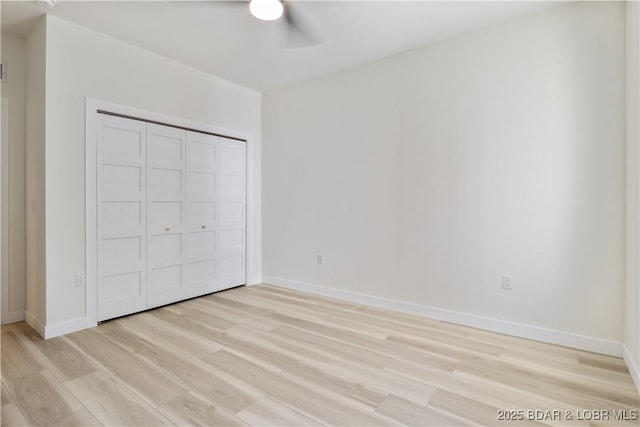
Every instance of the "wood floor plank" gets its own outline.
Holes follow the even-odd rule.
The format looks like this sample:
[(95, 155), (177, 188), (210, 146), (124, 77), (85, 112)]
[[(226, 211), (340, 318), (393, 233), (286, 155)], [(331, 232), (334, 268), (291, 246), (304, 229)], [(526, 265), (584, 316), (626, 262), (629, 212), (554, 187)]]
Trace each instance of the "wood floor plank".
[(473, 425), (457, 419), (448, 417), (430, 409), (405, 400), (390, 394), (385, 400), (376, 410), (376, 413), (380, 414), (402, 425), (409, 426), (437, 426), (441, 427), (448, 426), (458, 426)]
[(237, 323), (233, 322), (207, 312), (202, 311), (198, 309), (187, 309), (180, 315), (185, 319), (198, 323), (204, 324), (208, 327), (216, 329), (222, 331), (226, 330), (237, 325)]
[(2, 359), (1, 368), (3, 384), (9, 388), (18, 379), (28, 375), (36, 373), (42, 370), (43, 366), (38, 362), (32, 353), (17, 340), (13, 331), (10, 330), (1, 334), (2, 344), (1, 342)]
[(577, 351), (574, 349), (502, 334), (447, 322), (430, 319), (406, 313), (395, 312), (385, 309), (363, 305), (355, 308), (355, 312), (375, 318), (380, 318), (413, 327), (417, 327), (453, 335), (463, 338), (479, 341), (512, 350), (523, 350), (523, 352), (533, 352), (536, 358), (540, 357), (555, 358), (577, 362)]
[(630, 409), (640, 407), (637, 393), (619, 388), (604, 387), (597, 383), (584, 380), (577, 380), (576, 377), (552, 374), (547, 371), (525, 369), (499, 361), (490, 362), (486, 360), (481, 364), (462, 363), (456, 370), (491, 380), (518, 387), (558, 399), (559, 401), (586, 408), (607, 408), (619, 405)]
[(388, 319), (395, 322), (402, 323), (412, 326), (428, 327), (429, 326), (439, 326), (442, 322), (438, 320), (410, 314), (367, 305), (360, 305), (354, 309), (355, 312), (362, 313), (375, 317)]
[(309, 342), (322, 350), (346, 359), (365, 364), (372, 367), (379, 368), (386, 366), (393, 360), (392, 356), (386, 355), (372, 350), (367, 352), (363, 352), (361, 347), (352, 345), (347, 342), (335, 340), (328, 337), (322, 337), (311, 335), (291, 326), (285, 325), (277, 328), (270, 332), (274, 335), (284, 337), (303, 342)]
[[(500, 409), (518, 410), (537, 409), (562, 410), (578, 408), (537, 393), (522, 389), (516, 386), (510, 386), (506, 384), (488, 381), (456, 370), (453, 374), (449, 374), (410, 362), (397, 360), (385, 369), (398, 373), (425, 383), (444, 391), (456, 394), (470, 400)], [(560, 422), (546, 424), (562, 426), (571, 425), (589, 425), (588, 422), (574, 420), (570, 423), (560, 419)], [(462, 417), (466, 410), (461, 408), (460, 412)]]
[[(310, 366), (302, 364), (296, 360), (277, 353), (271, 348), (266, 348), (254, 345), (249, 341), (242, 341), (226, 334), (219, 334), (215, 339), (218, 344), (227, 346), (229, 350), (261, 365), (273, 366), (278, 370), (286, 370), (285, 377), (300, 384), (304, 384), (321, 391), (328, 391), (348, 400), (350, 404), (364, 410), (372, 410), (387, 394), (382, 394), (368, 388)], [(224, 407), (234, 413), (254, 401), (247, 402), (248, 397), (239, 400), (232, 392), (234, 388), (230, 385), (220, 381), (214, 377), (215, 381), (210, 381), (206, 384), (194, 383), (194, 379), (206, 377), (205, 373), (199, 372), (200, 368), (170, 355), (150, 344), (135, 338), (128, 332), (115, 330), (103, 335), (108, 337), (115, 336), (114, 341), (128, 343), (129, 349), (142, 357), (149, 358), (150, 362), (182, 381), (184, 385), (206, 396), (215, 396), (215, 400), (222, 403)], [(240, 407), (233, 406), (229, 403), (225, 403), (225, 397), (236, 397), (235, 401)]]
[(201, 362), (181, 358), (148, 342), (127, 330), (114, 330), (103, 335), (108, 338), (114, 343), (122, 343), (126, 348), (145, 360), (172, 379), (175, 383), (180, 385), (181, 389), (193, 391), (201, 395), (214, 400), (218, 405), (231, 413), (235, 413), (256, 401), (262, 395), (243, 388), (238, 387), (219, 377), (205, 364)]
[(281, 325), (281, 323), (245, 312), (236, 309), (228, 306), (223, 303), (220, 303), (221, 299), (215, 299), (207, 297), (187, 301), (188, 307), (194, 307), (200, 310), (208, 313), (215, 314), (225, 319), (240, 325), (242, 325), (267, 331), (274, 329), (276, 327)]
[(307, 389), (296, 384), (288, 381), (274, 373), (225, 351), (221, 350), (203, 358), (204, 361), (227, 373), (236, 377), (247, 384), (257, 386), (272, 398), (279, 400), (308, 416), (330, 425), (389, 425), (388, 421), (381, 417), (377, 417), (369, 413), (357, 410), (338, 401), (316, 393), (311, 392)]
[[(545, 425), (535, 421), (527, 420), (524, 422), (519, 423), (512, 420), (503, 420), (499, 419), (498, 414), (499, 408), (494, 407), (459, 395), (442, 390), (437, 390), (434, 394), (428, 405), (429, 408), (435, 409), (444, 414), (451, 414), (463, 419), (468, 422), (476, 425), (491, 426), (513, 426), (514, 424), (531, 425)], [(460, 411), (462, 407), (465, 411)]]
[(262, 301), (269, 300), (274, 304), (282, 309), (297, 308), (295, 309), (304, 308), (314, 308), (318, 303), (304, 299), (294, 299), (284, 296), (262, 291), (258, 288), (250, 287), (246, 293), (244, 289), (240, 294), (245, 295), (253, 296)]
[(317, 305), (325, 305), (338, 308), (355, 310), (362, 305), (351, 302), (323, 296), (293, 291), (287, 289), (266, 284), (260, 284), (252, 287), (254, 289), (276, 295), (284, 296), (291, 300), (315, 303)]
[(291, 304), (281, 303), (253, 294), (251, 295), (245, 295), (237, 292), (229, 295), (221, 295), (221, 298), (228, 299), (254, 307), (265, 306), (270, 307), (276, 311), (275, 316), (278, 319), (277, 313), (285, 313), (289, 317), (290, 321), (297, 319), (303, 321), (308, 321), (342, 329), (346, 331), (368, 336), (377, 339), (383, 339), (389, 334), (377, 328), (362, 324), (354, 324), (354, 322), (347, 322), (336, 320), (334, 317), (328, 316), (316, 311), (304, 310)]
[[(266, 358), (274, 366), (278, 369), (278, 374), (284, 378), (309, 389), (331, 396), (337, 397), (349, 404), (362, 410), (371, 411), (386, 397), (387, 393), (350, 380), (342, 376), (333, 374), (323, 369), (313, 366), (313, 363), (307, 363), (280, 353), (276, 345), (267, 346), (250, 339), (246, 340), (229, 338), (229, 351), (259, 365), (263, 365), (262, 361)], [(243, 328), (235, 328), (228, 333), (237, 333)], [(240, 333), (239, 336), (246, 338), (247, 334)]]
[(16, 404), (12, 403), (4, 405), (0, 408), (0, 426), (29, 426), (31, 425), (24, 416)]
[(13, 399), (12, 397), (6, 388), (4, 384), (2, 384), (1, 388), (1, 392), (0, 397), (1, 395), (1, 401), (0, 406), (3, 406), (10, 403), (13, 403)]
[(83, 408), (75, 412), (69, 416), (57, 422), (56, 425), (58, 427), (81, 427), (100, 426), (104, 425), (93, 416), (89, 410), (83, 407)]
[(97, 371), (96, 366), (82, 355), (76, 348), (71, 345), (62, 337), (58, 337), (47, 340), (42, 339), (32, 328), (23, 323), (21, 329), (19, 341), (35, 355), (40, 364), (48, 369), (63, 383), (70, 380)]
[[(276, 313), (272, 316), (279, 318), (286, 324), (301, 330), (307, 331), (317, 335), (328, 337), (342, 342), (349, 343), (363, 347), (368, 350), (391, 356), (395, 358), (404, 359), (429, 365), (433, 365), (446, 370), (450, 370), (457, 364), (458, 360), (447, 355), (439, 354), (387, 340), (374, 339), (370, 337), (332, 327), (294, 318), (282, 314)], [(282, 329), (276, 329), (273, 335), (281, 333)], [(314, 338), (312, 334), (309, 338)]]
[(211, 353), (220, 349), (215, 343), (208, 341), (204, 341), (190, 335), (183, 333), (175, 328), (168, 328), (165, 322), (162, 321), (149, 313), (141, 313), (135, 316), (130, 316), (124, 319), (115, 320), (115, 324), (118, 329), (128, 329), (133, 330), (139, 335), (162, 346), (167, 349), (183, 355), (184, 357), (198, 359), (207, 354)]
[(452, 357), (458, 360), (472, 360), (480, 356), (486, 355), (499, 356), (502, 352), (502, 348), (488, 345), (481, 347), (477, 345), (453, 345), (434, 339), (424, 336), (417, 336), (394, 332), (386, 338), (389, 342), (394, 342), (409, 346), (413, 348), (418, 348), (431, 353)]
[(285, 405), (267, 397), (260, 398), (260, 400), (249, 406), (236, 415), (250, 425), (258, 426), (304, 427), (319, 426), (325, 425), (318, 421), (302, 414)]
[(103, 372), (99, 371), (68, 382), (66, 385), (100, 423), (106, 426), (170, 426), (175, 425), (137, 395), (112, 377)]
[(610, 371), (624, 374), (628, 374), (629, 370), (622, 359), (604, 355), (589, 352), (579, 351), (578, 354), (578, 360), (580, 364), (599, 368)]
[(211, 300), (229, 307), (231, 307), (237, 310), (265, 318), (270, 319), (272, 314), (275, 313), (275, 310), (258, 305), (253, 305), (242, 302), (236, 301), (235, 299), (229, 298), (229, 291), (217, 293), (203, 298), (207, 299), (211, 299)]
[(58, 422), (66, 418), (82, 408), (82, 404), (47, 370), (42, 371), (23, 377), (17, 380), (12, 392), (15, 397), (15, 401), (21, 412), (32, 425), (42, 426), (57, 425)]
[(308, 389), (320, 392), (325, 391), (325, 395), (335, 397), (339, 396), (341, 401), (356, 409), (364, 411), (373, 411), (385, 398), (387, 394), (384, 390), (356, 382), (349, 379), (303, 363), (299, 362), (290, 366), (280, 374), (283, 378), (301, 385)]
[(215, 405), (208, 400), (192, 392), (190, 392), (163, 405), (158, 408), (163, 414), (177, 425), (202, 426), (246, 426), (248, 424), (228, 411), (220, 407)]
[(163, 373), (157, 371), (123, 348), (106, 339), (103, 335), (91, 330), (83, 330), (64, 337), (74, 344), (110, 374), (127, 384), (155, 405), (163, 404), (187, 392), (186, 389)]
[(254, 346), (260, 346), (272, 354), (278, 354), (298, 359), (316, 368), (360, 384), (367, 384), (376, 391), (392, 393), (420, 404), (426, 404), (436, 389), (405, 377), (399, 376), (385, 370), (376, 369), (361, 363), (340, 357), (315, 345), (313, 336), (311, 340), (290, 339), (263, 333), (259, 331), (240, 328), (234, 328), (228, 332), (236, 337), (252, 342)]
[[(471, 348), (478, 343), (482, 346), (487, 344), (493, 346), (490, 353), (498, 354), (494, 347), (502, 348), (502, 355), (506, 351), (512, 354), (518, 353), (520, 357), (528, 357), (532, 360), (546, 360), (550, 359), (560, 361), (566, 365), (570, 362), (577, 362), (577, 352), (572, 349), (506, 335), (448, 323), (427, 319), (412, 315), (392, 312), (387, 310), (363, 306), (358, 307), (354, 310), (337, 309), (333, 307), (319, 305), (312, 309), (334, 314), (343, 319), (356, 319), (360, 321), (374, 324), (389, 330), (409, 334), (418, 337), (428, 337), (440, 342), (460, 345), (467, 348)], [(343, 315), (346, 310), (347, 314)]]
[(571, 348), (542, 342), (498, 333), (442, 321), (437, 327), (440, 331), (460, 336), (478, 340), (501, 347), (506, 350), (519, 351), (523, 354), (532, 354), (534, 358), (561, 360), (569, 362), (577, 362), (577, 351)]
[(209, 327), (201, 323), (193, 322), (163, 308), (161, 308), (148, 312), (148, 314), (165, 323), (165, 325), (169, 325), (185, 334), (203, 342), (206, 342), (215, 344), (217, 339), (224, 335), (223, 333), (217, 329)]
[(348, 312), (330, 307), (322, 306), (315, 306), (312, 310), (321, 312), (343, 320), (347, 320), (356, 324), (364, 324), (382, 329), (387, 331), (389, 335), (396, 333), (408, 335), (437, 342), (448, 346), (469, 349), (489, 354), (498, 355), (502, 353), (502, 347), (497, 345), (489, 344), (467, 337), (461, 337), (448, 333), (444, 333), (433, 328), (417, 327), (395, 322), (385, 319), (375, 318), (358, 313)]
[[(555, 377), (560, 377), (580, 383), (587, 384), (588, 387), (593, 387), (598, 388), (605, 392), (609, 390), (626, 395), (632, 399), (637, 398), (637, 393), (635, 385), (630, 375), (593, 366), (576, 364), (558, 361), (548, 361), (542, 362), (538, 360), (532, 360), (515, 356), (510, 353), (500, 355), (498, 360), (514, 367), (518, 367), (524, 370), (539, 372), (543, 375), (549, 375)], [(488, 363), (493, 363), (493, 361), (488, 361)]]

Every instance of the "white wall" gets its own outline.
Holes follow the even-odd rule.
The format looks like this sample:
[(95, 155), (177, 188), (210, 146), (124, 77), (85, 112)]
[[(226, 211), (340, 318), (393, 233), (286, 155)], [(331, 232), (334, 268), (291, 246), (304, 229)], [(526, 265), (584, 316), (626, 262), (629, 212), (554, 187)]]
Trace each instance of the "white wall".
[[(85, 271), (85, 97), (95, 98), (158, 113), (243, 132), (253, 136), (255, 173), (253, 201), (255, 216), (250, 226), (260, 236), (260, 181), (261, 95), (257, 92), (204, 73), (53, 16), (47, 16), (46, 111), (46, 266), (47, 308), (46, 322), (48, 326), (63, 325), (85, 316), (85, 288), (75, 287), (75, 273)], [(249, 258), (253, 260), (248, 281), (260, 281), (260, 242), (258, 237)]]
[[(288, 280), (585, 336), (615, 353), (623, 340), (624, 250), (624, 4), (579, 2), (561, 6), (523, 19), (263, 95), (263, 274), (266, 280)], [(513, 291), (501, 290), (501, 275), (513, 275)], [(326, 255), (326, 265), (315, 264), (319, 251)]]
[(46, 316), (45, 305), (46, 294), (45, 281), (45, 258), (44, 199), (45, 183), (44, 179), (45, 169), (44, 155), (45, 145), (45, 85), (46, 21), (42, 19), (27, 38), (26, 47), (26, 187), (27, 212), (26, 219), (26, 249), (27, 253), (26, 266), (27, 270), (26, 275), (27, 284), (26, 295), (26, 311), (25, 315), (27, 322), (42, 334)]
[(26, 40), (3, 33), (1, 39), (2, 60), (8, 64), (8, 74), (7, 83), (2, 84), (2, 96), (9, 98), (9, 138), (7, 146), (2, 146), (2, 194), (3, 240), (6, 239), (6, 246), (3, 246), (3, 254), (2, 277), (3, 283), (8, 289), (7, 313), (3, 313), (3, 321), (14, 321), (23, 320), (25, 307), (26, 291), (26, 268), (25, 264), (26, 254), (25, 208), (25, 108), (26, 98), (25, 89), (26, 67)]
[(626, 275), (625, 314), (625, 331), (624, 342), (626, 350), (625, 358), (639, 390), (640, 390), (640, 255), (640, 117), (640, 4), (636, 2), (626, 2), (626, 45), (627, 99), (626, 110), (627, 124), (626, 131), (627, 151), (626, 155), (627, 167), (627, 214), (626, 218), (627, 232)]

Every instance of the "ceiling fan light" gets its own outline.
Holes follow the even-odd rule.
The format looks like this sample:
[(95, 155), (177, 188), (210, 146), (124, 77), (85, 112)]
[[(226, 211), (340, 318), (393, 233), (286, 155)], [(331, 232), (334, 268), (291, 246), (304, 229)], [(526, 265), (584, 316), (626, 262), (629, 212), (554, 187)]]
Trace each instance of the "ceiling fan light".
[(36, 3), (40, 6), (53, 7), (56, 3), (57, 0), (38, 0)]
[(254, 17), (259, 19), (268, 21), (275, 20), (279, 18), (283, 15), (283, 3), (279, 0), (251, 0), (250, 5), (250, 11)]

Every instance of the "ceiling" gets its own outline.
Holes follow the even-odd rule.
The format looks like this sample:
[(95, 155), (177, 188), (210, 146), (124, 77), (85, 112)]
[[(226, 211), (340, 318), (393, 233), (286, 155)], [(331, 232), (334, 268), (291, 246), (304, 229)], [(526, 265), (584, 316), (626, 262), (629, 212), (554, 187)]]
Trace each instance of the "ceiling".
[[(292, 37), (284, 20), (268, 22), (257, 20), (250, 15), (246, 1), (82, 1), (58, 0), (54, 7), (39, 6), (35, 1), (11, 1), (1, 0), (1, 30), (22, 38), (27, 36), (41, 15), (48, 13), (113, 37), (255, 90), (266, 91), (405, 51), (553, 6), (558, 2), (528, 1), (360, 1), (289, 1), (289, 9), (307, 37)], [(311, 38), (319, 43), (309, 45)]]

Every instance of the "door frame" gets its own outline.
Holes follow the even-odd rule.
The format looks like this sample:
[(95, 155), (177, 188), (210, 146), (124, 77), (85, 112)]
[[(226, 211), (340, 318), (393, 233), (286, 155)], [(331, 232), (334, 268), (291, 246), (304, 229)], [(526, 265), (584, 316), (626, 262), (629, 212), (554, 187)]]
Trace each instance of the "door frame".
[(2, 209), (7, 207), (4, 199), (7, 195), (6, 187), (8, 184), (6, 174), (8, 168), (2, 166), (2, 162), (8, 159), (7, 155), (9, 143), (9, 98), (4, 96), (1, 99), (0, 111), (1, 115), (1, 124), (0, 122), (1, 134), (0, 163), (0, 264), (0, 285), (1, 289), (0, 298), (1, 302), (0, 307), (0, 324), (10, 323), (9, 314), (9, 293), (8, 270), (8, 215), (2, 215)]
[(253, 248), (257, 247), (259, 240), (254, 227), (255, 213), (256, 208), (254, 198), (255, 191), (254, 184), (255, 172), (254, 157), (255, 151), (254, 136), (248, 133), (219, 127), (131, 107), (93, 98), (87, 97), (85, 101), (85, 266), (86, 282), (85, 286), (86, 308), (86, 328), (97, 326), (97, 308), (98, 304), (97, 291), (98, 274), (97, 269), (97, 195), (96, 167), (97, 163), (97, 118), (100, 111), (137, 118), (142, 120), (186, 128), (196, 131), (215, 134), (246, 141), (246, 206), (245, 219), (246, 223), (245, 254), (245, 276), (247, 285), (254, 284), (259, 276), (252, 271), (255, 262)]

